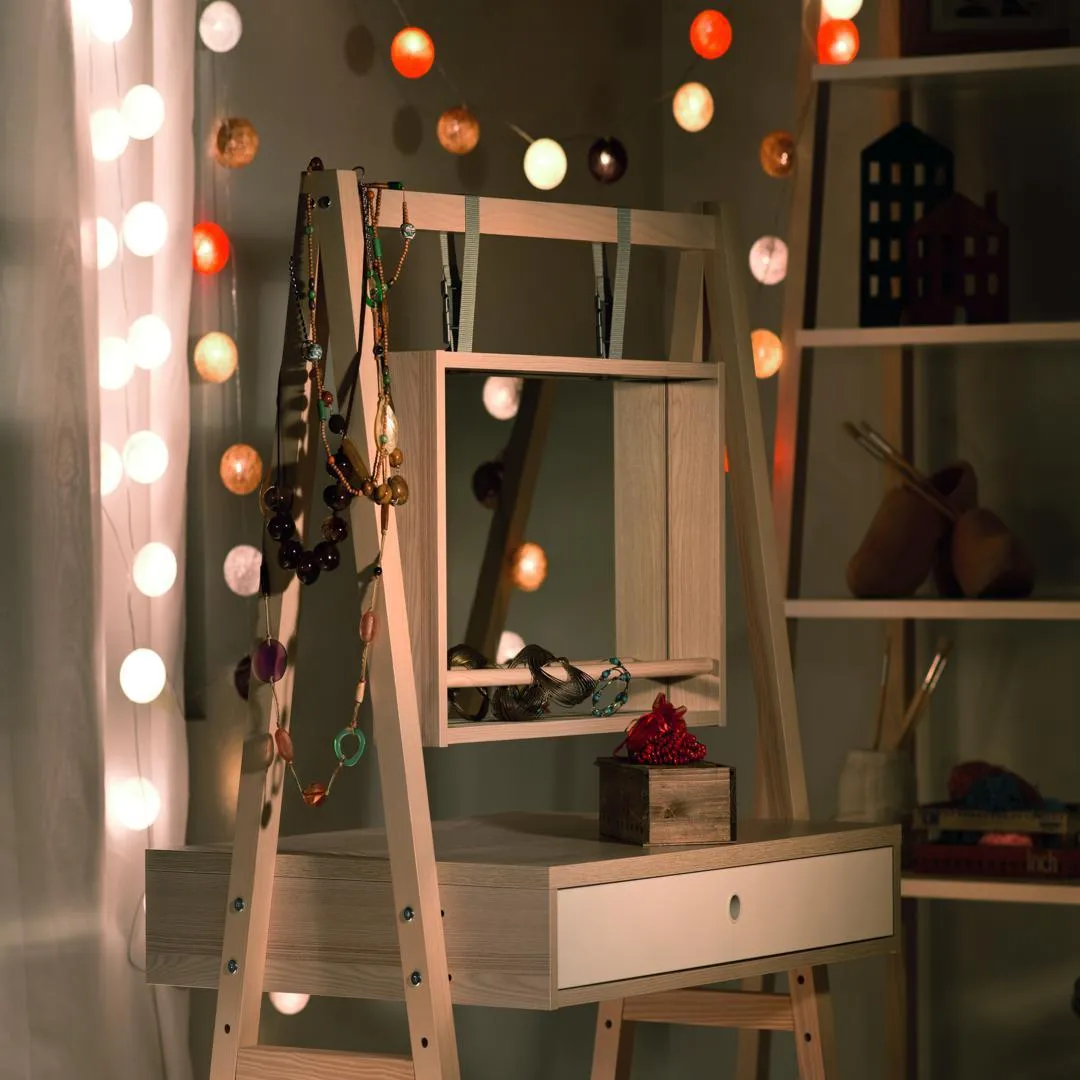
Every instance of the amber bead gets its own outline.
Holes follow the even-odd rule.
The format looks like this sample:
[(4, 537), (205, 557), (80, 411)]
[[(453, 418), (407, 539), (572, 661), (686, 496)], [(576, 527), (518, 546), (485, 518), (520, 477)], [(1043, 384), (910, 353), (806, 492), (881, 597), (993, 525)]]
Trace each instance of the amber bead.
[(375, 488), (374, 482), (369, 478), (365, 478), (361, 485), (361, 490), (364, 496), (369, 498), (373, 495)]
[(408, 499), (409, 492), (407, 483), (404, 478), (399, 475), (396, 475), (390, 478), (389, 483), (390, 490), (393, 503), (398, 506), (404, 505)]
[(293, 743), (290, 734), (283, 728), (277, 727), (274, 734), (274, 739), (278, 754), (286, 763), (292, 763), (294, 758), (294, 752)]
[(363, 614), (360, 625), (360, 638), (365, 643), (370, 642), (374, 639), (378, 628), (376, 614), (372, 611), (368, 611)]
[(381, 483), (375, 488), (374, 495), (375, 501), (380, 505), (384, 506), (390, 504), (392, 497), (390, 486), (385, 483)]
[(334, 401), (332, 392), (325, 389), (320, 393), (322, 403), (328, 407), (332, 406)]
[(340, 563), (340, 555), (336, 545), (328, 541), (323, 541), (316, 545), (313, 553), (321, 569), (329, 572), (337, 568)]
[(302, 544), (297, 538), (291, 538), (282, 543), (278, 553), (278, 564), (282, 569), (291, 571), (296, 569), (304, 549)]
[(267, 523), (267, 534), (276, 542), (282, 542), (292, 537), (295, 532), (295, 523), (290, 514), (286, 512), (280, 512), (271, 517)]
[(389, 464), (395, 468), (400, 467), (404, 461), (404, 456), (403, 451), (399, 448), (395, 447), (388, 455)]
[(344, 510), (348, 505), (350, 500), (350, 494), (342, 487), (338, 484), (331, 484), (324, 489), (323, 496), (323, 500), (329, 509), (336, 511)]
[(348, 535), (348, 527), (346, 521), (342, 518), (336, 515), (332, 515), (323, 520), (322, 526), (322, 534), (325, 540), (335, 543), (339, 543), (345, 540)]
[(306, 804), (312, 807), (316, 807), (322, 804), (326, 800), (328, 793), (326, 785), (319, 782), (315, 782), (310, 784), (304, 789), (302, 795)]
[(311, 585), (316, 582), (320, 574), (320, 566), (313, 552), (304, 550), (300, 556), (296, 570), (297, 576), (303, 585)]

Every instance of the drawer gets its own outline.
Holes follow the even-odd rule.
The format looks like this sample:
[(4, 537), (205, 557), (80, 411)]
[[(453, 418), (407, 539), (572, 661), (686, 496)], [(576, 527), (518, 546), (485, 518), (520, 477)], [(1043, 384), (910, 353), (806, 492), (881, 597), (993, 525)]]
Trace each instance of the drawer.
[(560, 889), (556, 899), (557, 988), (565, 989), (887, 937), (894, 933), (894, 849), (882, 847), (784, 861)]

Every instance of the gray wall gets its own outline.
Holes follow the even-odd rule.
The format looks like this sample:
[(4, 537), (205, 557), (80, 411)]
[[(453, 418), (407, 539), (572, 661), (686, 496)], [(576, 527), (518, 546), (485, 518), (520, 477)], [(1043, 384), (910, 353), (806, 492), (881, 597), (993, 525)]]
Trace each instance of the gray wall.
[[(682, 0), (493, 5), (474, 0), (409, 12), (435, 36), (440, 57), (485, 124), (480, 149), (460, 162), (442, 152), (433, 135), (434, 116), (457, 97), (436, 76), (408, 84), (391, 72), (384, 45), (399, 25), (389, 4), (247, 0), (244, 38), (236, 52), (202, 62), (201, 122), (222, 110), (252, 117), (264, 140), (256, 164), (234, 176), (206, 167), (205, 205), (228, 225), (235, 244), (244, 437), (267, 451), (286, 299), (285, 273), (298, 172), (312, 156), (426, 189), (536, 198), (520, 171), (523, 143), (499, 121), (512, 120), (534, 135), (611, 131), (627, 143), (632, 169), (616, 190), (604, 191), (583, 170), (588, 138), (568, 142), (572, 171), (554, 198), (680, 209), (717, 197), (734, 205), (743, 242), (783, 228), (786, 185), (763, 176), (756, 161), (762, 133), (795, 124), (792, 77), (798, 33), (798, 0), (738, 5), (732, 53), (702, 72), (716, 99), (716, 117), (706, 133), (692, 137), (673, 127), (667, 105), (650, 106), (687, 68), (686, 26), (697, 7)], [(1079, 924), (1068, 910), (924, 904), (925, 940), (934, 952), (923, 1077), (1075, 1077), (1080, 1063), (1077, 1028), (1067, 1009)], [(1048, 590), (1076, 580), (1077, 472), (1067, 435), (1078, 384), (1072, 349), (932, 353), (920, 362), (920, 450), (928, 466), (961, 454), (975, 463), (986, 502), (1015, 524), (1036, 551)], [(1072, 626), (955, 626), (957, 652), (921, 741), (925, 797), (941, 797), (951, 763), (980, 756), (1018, 769), (1050, 793), (1075, 796), (1077, 677), (1070, 662), (1079, 638)], [(218, 388), (194, 387), (188, 697), (207, 717), (191, 724), (192, 841), (228, 838), (244, 710), (230, 686), (231, 665), (247, 649), (255, 609), (223, 588), (219, 566), (229, 545), (257, 537), (257, 509), (219, 491), (216, 457), (237, 431), (236, 402)], [(583, 655), (604, 651), (611, 632), (611, 418), (604, 387), (562, 388), (529, 533), (547, 548), (552, 570), (543, 590), (515, 597), (508, 624), (528, 639)], [(1001, 191), (1001, 214), (1013, 227), (1015, 318), (1057, 318), (1075, 313), (1068, 257), (1046, 259), (1046, 241), (1076, 234), (1063, 178), (1078, 175), (1075, 124), (1046, 139), (1031, 122), (1031, 104), (1015, 97), (992, 102), (965, 96), (946, 100), (925, 123), (957, 150), (957, 184), (975, 198), (991, 183)], [(843, 595), (843, 566), (877, 504), (879, 475), (839, 431), (842, 419), (880, 420), (881, 380), (874, 354), (831, 352), (818, 359), (812, 427), (806, 595)], [(484, 240), (476, 346), (495, 351), (591, 352), (589, 252), (554, 244)], [(846, 749), (869, 742), (883, 633), (875, 624), (813, 623), (800, 630), (798, 686), (811, 803), (816, 816), (833, 813), (836, 775)], [(430, 751), (427, 760), (434, 813), (449, 816), (517, 807), (591, 810), (595, 805), (594, 757), (610, 738)], [(352, 693), (358, 602), (341, 578), (307, 592), (296, 718), (297, 757), (318, 769)], [(457, 1017), (465, 1076), (540, 1078), (588, 1069), (593, 1009), (542, 1015), (461, 1008)], [(856, 321), (857, 151), (881, 132), (877, 96), (852, 90), (836, 96), (826, 220), (823, 326)], [(488, 520), (467, 489), (473, 467), (499, 450), (509, 427), (488, 417), (466, 379), (450, 391), (454, 429), (448, 471), (451, 640), (462, 635)], [(262, 1036), (271, 1042), (402, 1050), (408, 1044), (400, 1007), (321, 999), (293, 1019), (265, 1010)], [(833, 970), (842, 1075), (860, 1079), (882, 1074), (883, 963), (867, 961)], [(743, 809), (750, 808), (754, 713), (739, 582), (729, 570), (729, 728), (708, 740), (712, 754), (742, 770)], [(734, 1036), (701, 1029), (639, 1031), (635, 1078), (722, 1074), (733, 1062)], [(414, 248), (396, 301), (395, 347), (427, 347), (440, 341), (437, 249), (431, 240)], [(287, 799), (282, 829), (297, 832), (379, 822), (376, 765), (369, 761), (347, 778), (319, 818)], [(628, 355), (663, 355), (662, 265), (635, 251)], [(778, 327), (780, 290), (759, 288), (746, 276), (753, 325)], [(212, 1020), (212, 994), (196, 994), (192, 1043), (205, 1063)], [(231, 313), (212, 289), (194, 308), (196, 335)], [(791, 1039), (779, 1037), (773, 1076), (795, 1077)], [(867, 52), (873, 48), (873, 4), (859, 19)], [(761, 385), (770, 439), (776, 386)], [(1006, 138), (980, 138), (990, 119), (1006, 122)], [(1047, 118), (1060, 106), (1052, 95), (1036, 105)]]

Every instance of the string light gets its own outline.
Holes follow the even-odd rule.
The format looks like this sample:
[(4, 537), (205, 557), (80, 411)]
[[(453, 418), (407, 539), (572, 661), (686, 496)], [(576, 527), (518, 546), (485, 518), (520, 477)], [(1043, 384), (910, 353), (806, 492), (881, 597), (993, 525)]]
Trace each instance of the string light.
[(135, 556), (132, 566), (132, 576), (137, 589), (147, 597), (155, 598), (165, 595), (173, 586), (177, 577), (178, 567), (176, 557), (170, 546), (160, 542), (150, 542), (143, 546)]
[(830, 19), (847, 20), (853, 19), (861, 10), (863, 6), (863, 0), (823, 0), (823, 11), (825, 16)]
[(829, 65), (845, 65), (854, 60), (858, 53), (860, 41), (858, 31), (854, 23), (845, 19), (829, 19), (821, 24), (818, 34), (818, 55), (819, 63)]
[(272, 992), (268, 996), (273, 1007), (280, 1013), (287, 1016), (295, 1015), (302, 1011), (309, 1003), (310, 995), (298, 993)]
[(242, 34), (242, 19), (234, 5), (226, 0), (215, 0), (204, 9), (199, 22), (199, 35), (204, 45), (213, 52), (222, 53), (232, 50), (238, 43)]
[(765, 136), (760, 145), (759, 156), (762, 167), (766, 174), (773, 178), (785, 178), (791, 174), (795, 165), (795, 143), (793, 137), (785, 131), (773, 131)]
[(97, 259), (97, 268), (102, 271), (112, 265), (115, 261), (119, 252), (119, 235), (114, 225), (107, 219), (99, 216), (96, 220)]
[(259, 590), (262, 562), (261, 552), (252, 545), (238, 545), (229, 551), (223, 563), (223, 574), (227, 585), (233, 592), (242, 597), (250, 597), (256, 595)]
[(552, 190), (560, 185), (567, 173), (567, 158), (563, 147), (552, 138), (540, 138), (531, 142), (524, 155), (523, 166), (526, 177), (533, 186), (540, 190)]
[(506, 630), (500, 636), (496, 653), (496, 664), (505, 664), (522, 650), (525, 646), (525, 641), (520, 635), (512, 631)]
[(161, 808), (161, 798), (155, 786), (150, 780), (140, 777), (134, 777), (112, 783), (109, 788), (108, 807), (110, 817), (118, 824), (133, 831), (144, 831), (153, 825), (159, 816)]
[(89, 28), (92, 34), (100, 41), (106, 44), (113, 44), (123, 39), (130, 30), (133, 22), (133, 7), (129, 0), (91, 0), (88, 9)]
[(158, 204), (151, 201), (145, 201), (134, 204), (125, 216), (122, 228), (124, 243), (133, 254), (142, 257), (151, 257), (159, 252), (164, 245), (168, 230), (168, 221), (165, 212)]
[(149, 314), (135, 319), (129, 328), (127, 343), (134, 364), (144, 370), (153, 370), (163, 365), (170, 358), (172, 347), (172, 336), (168, 326), (160, 316)]
[(149, 430), (141, 430), (132, 434), (125, 443), (122, 453), (125, 472), (132, 481), (142, 484), (152, 484), (163, 476), (168, 466), (169, 458), (168, 448), (160, 436)]
[(708, 60), (716, 59), (724, 55), (732, 44), (732, 29), (729, 20), (719, 11), (708, 9), (700, 12), (693, 20), (690, 27), (689, 36), (692, 48), (700, 56)]
[(128, 654), (120, 666), (119, 677), (121, 688), (128, 699), (136, 704), (147, 704), (156, 700), (164, 689), (166, 682), (166, 670), (163, 660), (154, 650), (147, 648), (137, 648)]
[(537, 543), (527, 542), (519, 546), (514, 553), (511, 562), (511, 578), (515, 586), (523, 591), (535, 591), (541, 586), (546, 577), (548, 563), (544, 550)]
[(464, 155), (470, 153), (478, 143), (480, 135), (480, 125), (475, 115), (466, 106), (457, 106), (445, 110), (440, 116), (437, 123), (437, 139), (444, 150), (457, 155)]
[(523, 385), (523, 380), (519, 378), (492, 376), (486, 379), (482, 393), (483, 404), (490, 415), (499, 420), (510, 420), (518, 413)]
[(433, 41), (429, 34), (420, 27), (405, 27), (396, 34), (391, 43), (390, 53), (392, 63), (396, 71), (405, 78), (416, 79), (424, 76), (429, 72), (434, 62), (435, 50)]
[(121, 338), (109, 336), (101, 339), (99, 346), (99, 384), (102, 390), (118, 390), (127, 385), (134, 373), (135, 365), (126, 341)]
[(238, 364), (238, 351), (235, 342), (228, 334), (218, 331), (213, 331), (206, 334), (197, 342), (194, 352), (194, 362), (197, 373), (206, 381), (212, 383), (223, 383), (236, 371)]
[(242, 168), (254, 161), (259, 145), (259, 135), (253, 124), (244, 117), (230, 117), (221, 121), (215, 137), (214, 152), (218, 163), (227, 168)]
[(224, 230), (216, 223), (205, 221), (196, 224), (193, 228), (193, 266), (196, 271), (209, 275), (219, 272), (227, 263), (230, 251), (230, 245), (228, 237)]
[(114, 108), (102, 108), (93, 112), (90, 117), (91, 150), (95, 160), (101, 162), (110, 162), (119, 158), (127, 147), (129, 140), (129, 136), (120, 111)]
[(117, 490), (123, 478), (124, 472), (124, 466), (122, 457), (119, 451), (109, 443), (102, 441), (100, 452), (101, 492), (102, 496), (108, 496)]
[(165, 119), (165, 103), (163, 97), (152, 85), (140, 84), (131, 88), (124, 97), (120, 113), (127, 135), (136, 140), (149, 140), (160, 131)]
[(588, 166), (593, 177), (602, 183), (613, 183), (622, 178), (628, 168), (628, 156), (625, 147), (617, 138), (601, 138), (594, 142), (588, 152)]
[(710, 90), (699, 82), (688, 82), (679, 87), (674, 96), (672, 105), (674, 118), (680, 127), (690, 133), (697, 133), (709, 125), (714, 113), (714, 102)]
[(781, 341), (775, 333), (766, 329), (757, 329), (752, 332), (751, 339), (754, 357), (755, 373), (758, 379), (765, 379), (770, 377), (778, 371), (782, 365), (783, 359), (783, 350)]
[(258, 488), (261, 482), (263, 469), (261, 458), (255, 449), (249, 445), (240, 443), (230, 446), (222, 455), (219, 470), (221, 479), (225, 487), (234, 494), (241, 495), (251, 494)]
[(783, 281), (786, 276), (788, 260), (788, 248), (783, 240), (774, 236), (763, 236), (754, 243), (749, 254), (749, 262), (751, 273), (758, 282), (765, 285), (774, 285)]

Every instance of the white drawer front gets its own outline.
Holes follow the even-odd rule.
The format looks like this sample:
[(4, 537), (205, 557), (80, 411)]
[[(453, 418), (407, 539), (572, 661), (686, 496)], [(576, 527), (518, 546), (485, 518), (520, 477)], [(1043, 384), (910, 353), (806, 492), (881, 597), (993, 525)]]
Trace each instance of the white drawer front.
[(898, 883), (894, 881), (892, 848), (878, 848), (780, 862), (564, 889), (557, 893), (557, 984), (562, 989), (658, 974), (890, 936), (893, 931), (893, 909)]

